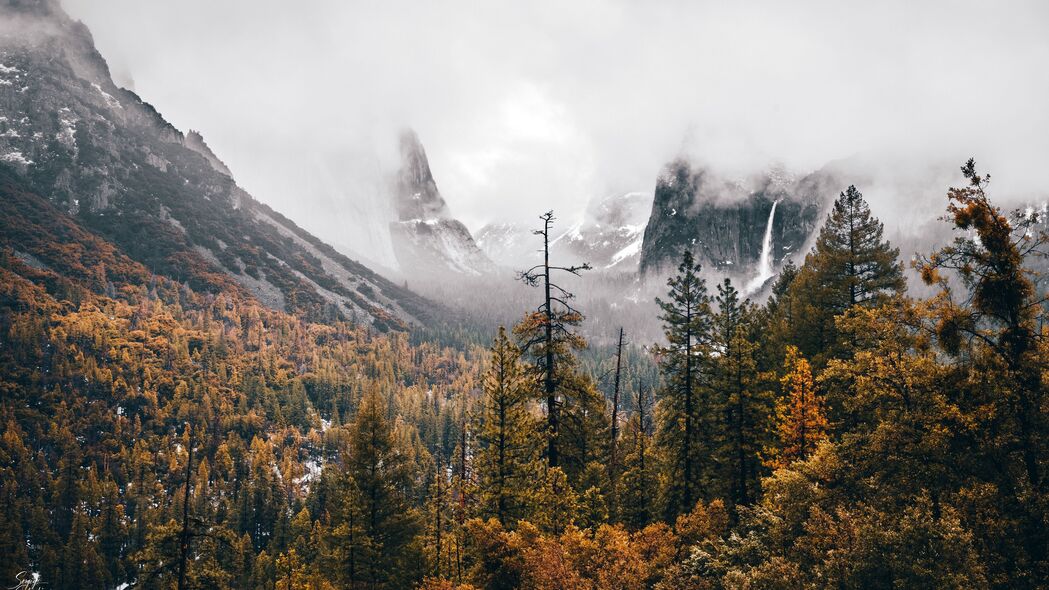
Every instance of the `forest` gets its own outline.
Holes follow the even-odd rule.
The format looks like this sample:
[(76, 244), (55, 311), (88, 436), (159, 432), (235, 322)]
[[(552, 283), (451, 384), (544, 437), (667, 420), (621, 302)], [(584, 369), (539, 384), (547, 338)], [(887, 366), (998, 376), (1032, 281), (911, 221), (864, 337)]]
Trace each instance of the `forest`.
[(1038, 269), (1046, 267), (1049, 244), (1034, 210), (1005, 211), (992, 200), (990, 179), (970, 160), (961, 169), (965, 183), (946, 192), (944, 222), (954, 227), (954, 241), (933, 252), (900, 255), (855, 186), (840, 192), (803, 264), (783, 267), (766, 302), (750, 302), (729, 279), (707, 285), (708, 272), (685, 250), (658, 301), (661, 343), (632, 342), (629, 332), (598, 362), (580, 330), (586, 314), (556, 281), (588, 269), (545, 264), (520, 275), (534, 290), (537, 306), (475, 345), (466, 338), (427, 338), (270, 310), (239, 290), (201, 291), (159, 276), (59, 216), (26, 216), (6, 229), (35, 235), (35, 252), (0, 252), (0, 586), (57, 589), (546, 589), (1047, 588), (1049, 579), (1049, 312)]

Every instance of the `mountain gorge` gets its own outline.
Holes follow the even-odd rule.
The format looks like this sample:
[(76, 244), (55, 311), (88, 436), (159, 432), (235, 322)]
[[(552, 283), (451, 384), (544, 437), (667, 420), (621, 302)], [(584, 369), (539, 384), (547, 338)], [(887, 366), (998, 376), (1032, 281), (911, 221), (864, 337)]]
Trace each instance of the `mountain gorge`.
[[(4, 33), (0, 43), (0, 163), (15, 171), (11, 185), (45, 198), (80, 225), (108, 241), (152, 271), (207, 293), (233, 288), (249, 293), (271, 308), (297, 313), (316, 320), (347, 318), (387, 329), (434, 321), (438, 307), (340, 253), (242, 190), (198, 133), (183, 134), (132, 91), (115, 86), (86, 26), (69, 18), (56, 3), (49, 0), (20, 0), (3, 4)], [(26, 250), (24, 244), (12, 243), (15, 250)]]

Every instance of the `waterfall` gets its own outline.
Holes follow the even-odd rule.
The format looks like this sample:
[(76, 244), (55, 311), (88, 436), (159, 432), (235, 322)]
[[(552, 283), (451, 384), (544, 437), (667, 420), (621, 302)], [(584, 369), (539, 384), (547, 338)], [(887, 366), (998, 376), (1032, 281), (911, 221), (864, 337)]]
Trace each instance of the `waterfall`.
[(777, 205), (781, 201), (777, 200), (773, 202), (768, 219), (758, 263), (758, 274), (746, 285), (745, 291), (748, 295), (758, 291), (768, 280), (774, 276), (771, 257), (773, 223)]

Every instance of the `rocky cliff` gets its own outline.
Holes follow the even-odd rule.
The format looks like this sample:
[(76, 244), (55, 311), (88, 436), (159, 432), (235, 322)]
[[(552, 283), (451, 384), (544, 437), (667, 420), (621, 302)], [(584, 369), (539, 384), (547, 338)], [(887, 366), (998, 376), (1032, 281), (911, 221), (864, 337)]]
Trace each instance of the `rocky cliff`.
[(798, 177), (777, 168), (742, 179), (727, 179), (704, 167), (693, 165), (682, 158), (667, 165), (657, 180), (651, 212), (644, 234), (639, 266), (643, 273), (667, 271), (678, 262), (684, 249), (690, 249), (704, 266), (722, 271), (754, 275), (761, 253), (765, 234), (773, 204), (778, 202), (772, 222), (770, 259), (774, 267), (806, 245), (821, 222), (823, 210), (840, 188), (828, 173), (818, 172)]
[(434, 180), (424, 148), (415, 132), (409, 130), (402, 133), (400, 140), (401, 167), (396, 174), (392, 194), (398, 219), (390, 224), (391, 237), (398, 264), (405, 276), (430, 280), (454, 279), (456, 275), (481, 276), (494, 270), (494, 266), (477, 245), (465, 225), (453, 217)]

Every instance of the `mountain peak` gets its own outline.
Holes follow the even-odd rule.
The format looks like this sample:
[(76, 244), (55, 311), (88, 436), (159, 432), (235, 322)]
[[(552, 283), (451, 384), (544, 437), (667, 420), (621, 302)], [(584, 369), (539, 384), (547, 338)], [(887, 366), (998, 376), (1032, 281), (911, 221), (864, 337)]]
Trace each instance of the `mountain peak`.
[(452, 276), (469, 275), (481, 276), (495, 267), (479, 248), (465, 225), (453, 217), (438, 189), (430, 168), (424, 147), (414, 131), (407, 128), (400, 136), (401, 167), (397, 174), (393, 191), (394, 204), (399, 218), (390, 225), (395, 254), (400, 267), (414, 276), (428, 276), (439, 279), (450, 270)]
[(400, 143), (401, 167), (396, 178), (394, 195), (395, 205), (399, 220), (446, 218), (450, 215), (447, 206), (437, 187), (429, 165), (425, 150), (416, 133), (409, 128), (401, 132)]
[[(440, 308), (349, 258), (252, 197), (234, 182), (227, 168), (195, 131), (184, 135), (137, 95), (116, 85), (86, 26), (69, 18), (57, 3), (46, 0), (0, 0), (0, 151), (0, 171), (11, 181), (0, 185), (0, 199), (8, 199), (15, 190), (30, 196), (23, 203), (49, 201), (48, 214), (98, 237), (155, 274), (167, 277), (198, 293), (234, 293), (252, 297), (268, 307), (316, 321), (350, 320), (382, 330), (399, 329), (435, 320)], [(36, 242), (22, 240), (18, 248), (46, 262), (49, 253)], [(17, 229), (20, 218), (0, 215), (0, 233)]]

